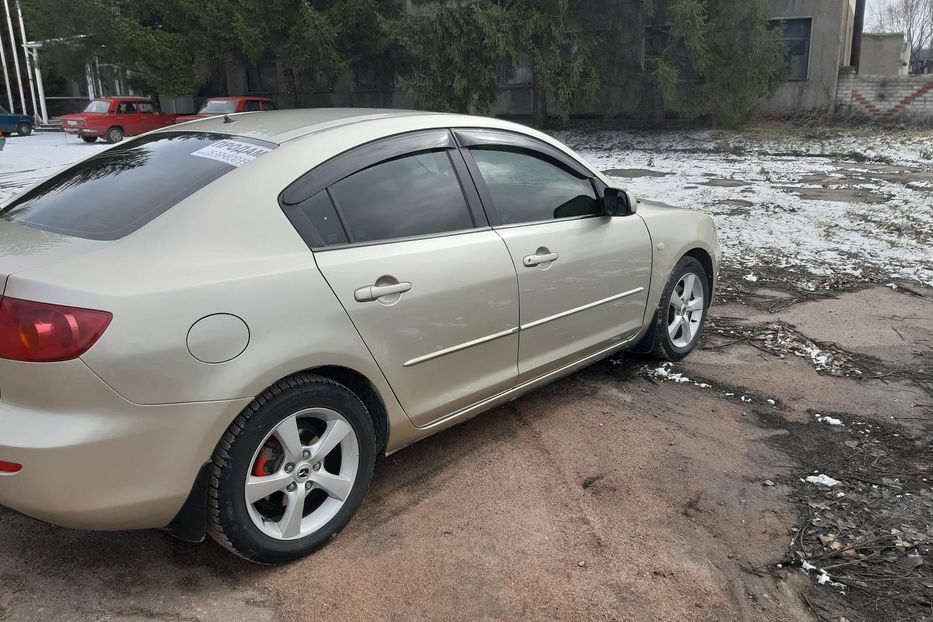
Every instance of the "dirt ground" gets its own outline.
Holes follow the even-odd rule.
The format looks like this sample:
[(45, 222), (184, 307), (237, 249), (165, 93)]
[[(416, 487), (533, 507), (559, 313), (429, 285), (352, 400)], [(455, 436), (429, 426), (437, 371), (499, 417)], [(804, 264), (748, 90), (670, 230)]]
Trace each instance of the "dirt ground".
[[(797, 549), (791, 542), (809, 503), (829, 493), (799, 480), (817, 471), (842, 480), (849, 471), (839, 459), (856, 421), (884, 427), (880, 448), (900, 441), (914, 452), (910, 487), (918, 499), (931, 498), (922, 477), (932, 476), (929, 378), (891, 372), (927, 369), (933, 349), (933, 299), (878, 287), (798, 303), (776, 314), (736, 302), (714, 307), (705, 345), (682, 363), (658, 373), (658, 363), (633, 357), (606, 361), (383, 460), (359, 515), (334, 542), (318, 554), (282, 569), (248, 566), (210, 542), (192, 547), (159, 532), (83, 533), (55, 528), (0, 510), (0, 620), (226, 620), (383, 619), (506, 619), (703, 620), (920, 619), (930, 615), (930, 540), (914, 542), (903, 554), (919, 560), (919, 591), (905, 596), (816, 583), (817, 575), (787, 562)], [(883, 378), (852, 378), (833, 368), (819, 370), (809, 357), (768, 350), (740, 330), (779, 321), (796, 328), (797, 334), (850, 354), (848, 361), (871, 361), (862, 376), (883, 374)], [(815, 413), (829, 414), (845, 423), (836, 427), (817, 420)], [(764, 290), (759, 301), (782, 293)], [(842, 489), (851, 490), (855, 480), (843, 480)], [(885, 478), (892, 474), (875, 473), (862, 479)]]
[[(780, 128), (738, 136), (699, 132), (685, 136), (575, 133), (563, 137), (643, 196), (661, 200), (677, 188), (669, 202), (705, 210), (716, 218), (725, 251), (722, 281), (700, 349), (674, 366), (632, 356), (608, 360), (382, 460), (360, 514), (320, 553), (282, 569), (250, 566), (209, 541), (199, 546), (181, 543), (160, 532), (88, 533), (58, 529), (0, 509), (0, 620), (14, 622), (92, 620), (238, 621), (330, 619), (443, 620), (514, 619), (635, 620), (933, 620), (933, 254), (930, 250), (933, 200), (928, 136), (803, 135)], [(0, 189), (63, 161), (67, 146), (36, 149), (34, 169), (0, 175)]]

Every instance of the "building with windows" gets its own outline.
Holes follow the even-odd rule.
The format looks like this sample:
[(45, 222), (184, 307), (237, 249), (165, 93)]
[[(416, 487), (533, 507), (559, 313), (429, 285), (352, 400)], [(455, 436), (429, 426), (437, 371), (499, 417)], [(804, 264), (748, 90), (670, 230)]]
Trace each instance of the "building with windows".
[(773, 27), (782, 29), (790, 58), (791, 69), (786, 81), (773, 96), (763, 101), (762, 108), (763, 113), (780, 114), (812, 110), (832, 111), (836, 97), (840, 68), (849, 64), (851, 55), (855, 12), (855, 0), (766, 0)]
[[(841, 74), (850, 61), (854, 30), (856, 0), (765, 0), (771, 27), (779, 30), (788, 50), (790, 71), (776, 93), (762, 101), (762, 114), (780, 115), (809, 111), (832, 112), (837, 104)], [(289, 91), (282, 64), (271, 54), (253, 63), (243, 59), (215, 61), (201, 90), (194, 97), (160, 100), (163, 111), (182, 114), (193, 113), (203, 99), (214, 96), (256, 96), (272, 98), (280, 107), (363, 107), (412, 108), (416, 104), (396, 86), (391, 64), (378, 68), (357, 67), (338, 76), (324, 71), (305, 71), (295, 76)], [(64, 108), (79, 106), (81, 96), (134, 94), (125, 71), (113, 71), (91, 59), (85, 75), (62, 78), (49, 89), (49, 101), (56, 100), (49, 116), (71, 111)], [(498, 74), (499, 95), (491, 111), (493, 115), (524, 118), (531, 116), (534, 104), (532, 60), (529, 54), (514, 60), (504, 59)], [(626, 20), (635, 24), (644, 19), (641, 0), (592, 0), (574, 5), (573, 28), (600, 33), (608, 24)], [(894, 66), (901, 62), (895, 36), (865, 36), (862, 73), (875, 72), (896, 76)], [(636, 73), (644, 68), (647, 56), (665, 32), (649, 26), (643, 32), (633, 28), (625, 44), (625, 57)], [(632, 93), (614, 92), (605, 95), (613, 100), (608, 113), (634, 116), (638, 103)], [(573, 115), (597, 117), (607, 113), (606, 103), (577, 107)], [(408, 14), (422, 14), (431, 7), (408, 0), (398, 0)], [(896, 54), (880, 53), (890, 47), (897, 47)], [(556, 107), (550, 101), (546, 107), (552, 112)]]

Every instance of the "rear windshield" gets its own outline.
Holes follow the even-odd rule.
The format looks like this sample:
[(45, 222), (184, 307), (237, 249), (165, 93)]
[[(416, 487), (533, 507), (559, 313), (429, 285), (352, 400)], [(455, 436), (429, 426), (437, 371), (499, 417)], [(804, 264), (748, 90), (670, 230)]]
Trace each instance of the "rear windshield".
[(84, 112), (95, 113), (107, 113), (110, 108), (111, 102), (106, 100), (92, 100), (85, 109)]
[(204, 105), (199, 112), (202, 113), (232, 113), (236, 111), (236, 100), (209, 100)]
[(274, 149), (276, 145), (261, 141), (212, 133), (191, 133), (174, 132), (153, 134), (132, 140), (94, 156), (52, 177), (0, 209), (0, 218), (25, 226), (71, 236), (99, 240), (115, 240), (134, 232), (195, 192), (229, 172)]

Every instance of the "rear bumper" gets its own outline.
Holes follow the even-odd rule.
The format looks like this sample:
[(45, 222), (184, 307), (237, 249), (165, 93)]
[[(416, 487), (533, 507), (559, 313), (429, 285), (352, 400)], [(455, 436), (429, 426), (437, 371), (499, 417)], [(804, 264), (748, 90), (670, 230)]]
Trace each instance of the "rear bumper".
[(104, 132), (100, 130), (92, 128), (82, 127), (62, 127), (63, 131), (68, 134), (86, 136), (100, 136), (104, 134)]
[(0, 504), (49, 523), (71, 528), (109, 530), (165, 527), (181, 509), (204, 462), (209, 460), (217, 441), (248, 400), (143, 406), (128, 402), (113, 391), (80, 361), (48, 364), (28, 364), (0, 361), (0, 460), (22, 464), (20, 472), (0, 474)]

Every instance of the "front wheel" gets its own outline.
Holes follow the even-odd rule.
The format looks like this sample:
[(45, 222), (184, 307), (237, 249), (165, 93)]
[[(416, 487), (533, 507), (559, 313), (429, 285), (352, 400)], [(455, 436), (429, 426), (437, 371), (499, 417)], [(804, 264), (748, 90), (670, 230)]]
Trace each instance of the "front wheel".
[(654, 343), (651, 349), (652, 355), (663, 360), (676, 361), (681, 359), (691, 352), (698, 342), (703, 332), (710, 295), (708, 277), (701, 263), (693, 257), (683, 257), (674, 268), (664, 291), (655, 316)]
[(209, 484), (209, 530), (214, 539), (233, 552), (251, 561), (266, 564), (281, 564), (300, 558), (323, 546), (338, 534), (354, 515), (371, 481), (376, 451), (374, 426), (365, 406), (349, 389), (331, 380), (309, 374), (299, 374), (276, 384), (254, 400), (229, 428), (215, 451)]
[(32, 132), (32, 127), (29, 123), (23, 122), (17, 126), (17, 133), (21, 136), (29, 136)]

